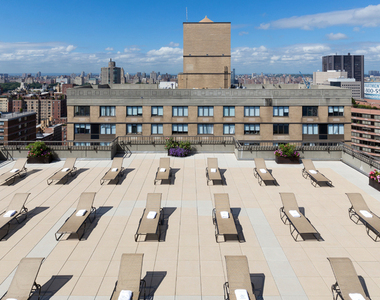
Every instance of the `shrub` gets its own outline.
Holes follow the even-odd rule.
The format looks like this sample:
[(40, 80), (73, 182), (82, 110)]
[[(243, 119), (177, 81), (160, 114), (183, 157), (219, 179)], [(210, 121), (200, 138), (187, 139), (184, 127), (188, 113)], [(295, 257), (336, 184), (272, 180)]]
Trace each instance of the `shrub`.
[(37, 141), (35, 142), (30, 144), (25, 148), (29, 149), (27, 157), (46, 157), (51, 155), (50, 149), (46, 146), (44, 142)]
[(294, 158), (298, 157), (301, 155), (295, 150), (295, 146), (294, 145), (286, 144), (280, 144), (278, 149), (274, 152), (275, 156), (283, 157)]
[(376, 182), (380, 182), (380, 172), (377, 170), (375, 168), (373, 172), (372, 170), (369, 174), (369, 178), (375, 180)]

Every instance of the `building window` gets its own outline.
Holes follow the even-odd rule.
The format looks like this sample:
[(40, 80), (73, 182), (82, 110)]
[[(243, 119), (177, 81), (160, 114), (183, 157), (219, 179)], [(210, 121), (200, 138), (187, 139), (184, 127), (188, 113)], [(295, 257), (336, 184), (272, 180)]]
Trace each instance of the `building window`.
[(142, 124), (127, 124), (127, 134), (141, 134), (142, 132)]
[(127, 116), (142, 116), (142, 106), (127, 106)]
[[(74, 109), (74, 115), (77, 116), (89, 116), (90, 114), (90, 106), (75, 106)], [(33, 110), (33, 107), (32, 108)]]
[(328, 124), (328, 134), (341, 135), (345, 134), (344, 133), (344, 124)]
[(198, 124), (198, 134), (213, 134), (213, 124)]
[(151, 109), (151, 116), (163, 116), (163, 106), (152, 106)]
[(186, 106), (173, 106), (172, 109), (172, 115), (173, 117), (182, 116), (186, 116), (187, 118), (188, 114), (188, 107)]
[(318, 116), (318, 106), (303, 106), (302, 109), (303, 116)]
[(0, 136), (0, 140), (4, 140), (4, 136)]
[(245, 106), (244, 109), (244, 116), (247, 117), (255, 117), (253, 116), (257, 117), (260, 116), (260, 107), (258, 106)]
[(0, 126), (4, 126), (4, 122), (2, 120), (0, 123)]
[(328, 116), (343, 116), (344, 114), (344, 106), (329, 106), (328, 109)]
[(273, 116), (287, 116), (285, 117), (289, 116), (289, 107), (287, 106), (274, 106), (273, 109)]
[(318, 124), (303, 124), (303, 133), (304, 135), (309, 134), (307, 135), (314, 134), (318, 134)]
[(245, 124), (244, 127), (244, 133), (245, 135), (254, 134), (260, 134), (260, 124)]
[(0, 128), (0, 133), (3, 133), (4, 132), (4, 128)]
[(91, 143), (89, 142), (74, 142), (74, 146), (91, 146)]
[(154, 135), (161, 134), (162, 136), (163, 132), (163, 124), (152, 124), (151, 127), (151, 134)]
[(100, 106), (100, 116), (115, 116), (115, 106)]
[(116, 125), (114, 124), (100, 124), (100, 134), (116, 134)]
[(235, 115), (235, 107), (233, 106), (224, 106), (223, 109), (223, 116), (226, 117), (234, 117)]
[(198, 109), (198, 117), (206, 117), (210, 116), (212, 117), (214, 113), (214, 107), (212, 106), (199, 106)]
[(273, 134), (289, 134), (289, 124), (273, 124)]
[(108, 142), (101, 142), (100, 141), (99, 146), (108, 146), (111, 144)]
[(91, 125), (89, 124), (75, 124), (75, 134), (90, 134), (91, 132), (90, 127), (91, 129)]
[(224, 124), (223, 127), (223, 133), (224, 135), (228, 135), (235, 134), (235, 124)]
[(172, 124), (172, 134), (187, 134), (188, 132), (188, 124)]

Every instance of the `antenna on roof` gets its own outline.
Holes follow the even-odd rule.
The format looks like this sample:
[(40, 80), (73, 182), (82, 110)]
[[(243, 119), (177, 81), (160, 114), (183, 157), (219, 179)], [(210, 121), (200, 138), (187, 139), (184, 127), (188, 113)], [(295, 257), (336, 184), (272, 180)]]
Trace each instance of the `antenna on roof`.
[(186, 6), (186, 22), (188, 22), (188, 11)]

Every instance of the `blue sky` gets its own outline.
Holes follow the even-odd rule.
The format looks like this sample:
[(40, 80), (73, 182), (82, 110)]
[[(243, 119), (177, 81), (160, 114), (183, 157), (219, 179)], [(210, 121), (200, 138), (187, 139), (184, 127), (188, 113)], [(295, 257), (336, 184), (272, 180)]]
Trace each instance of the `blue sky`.
[(182, 71), (183, 24), (186, 20), (186, 6), (188, 10), (188, 22), (199, 22), (206, 14), (213, 22), (231, 22), (231, 64), (237, 73), (308, 73), (321, 69), (321, 56), (332, 54), (365, 54), (365, 72), (372, 70), (380, 70), (380, 4), (372, 1), (306, 1), (300, 2), (278, 1), (246, 1), (242, 3), (230, 1), (127, 1), (111, 0), (107, 2), (95, 0), (91, 1), (32, 1), (20, 0), (18, 1), (2, 1), (1, 5), (3, 30), (0, 35), (0, 73), (13, 73), (30, 72), (55, 73), (88, 72), (99, 73), (102, 66), (107, 66), (110, 57), (128, 73), (157, 71), (175, 74)]

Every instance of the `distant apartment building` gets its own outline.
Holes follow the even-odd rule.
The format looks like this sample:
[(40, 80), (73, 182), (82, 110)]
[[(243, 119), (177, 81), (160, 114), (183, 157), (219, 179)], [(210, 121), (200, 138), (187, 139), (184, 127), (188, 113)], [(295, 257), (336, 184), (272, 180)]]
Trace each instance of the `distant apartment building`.
[(316, 85), (329, 85), (329, 79), (344, 78), (349, 78), (347, 77), (347, 73), (346, 71), (328, 70), (329, 71), (319, 72), (313, 72), (313, 84)]
[(352, 98), (357, 99), (361, 99), (362, 92), (361, 87), (361, 83), (354, 80), (356, 79), (353, 78), (338, 78), (334, 79), (329, 79), (330, 86), (334, 86), (344, 88), (350, 89), (352, 94)]
[(230, 87), (231, 81), (231, 22), (214, 22), (206, 17), (199, 22), (183, 22), (183, 73), (178, 75), (178, 81), (179, 89), (191, 89), (196, 88), (203, 89), (225, 89)]
[(376, 70), (372, 70), (368, 72), (368, 75), (372, 76), (370, 75), (375, 76), (380, 76), (380, 72)]
[(117, 67), (116, 68), (116, 64), (111, 58), (108, 64), (108, 67), (105, 67), (101, 68), (101, 83), (104, 84), (118, 84), (122, 83), (121, 76), (121, 68)]
[(347, 71), (347, 78), (355, 78), (355, 80), (361, 83), (361, 98), (364, 98), (364, 55), (351, 55), (349, 52), (348, 55), (331, 55), (322, 57), (322, 71), (325, 72), (329, 70), (336, 70)]
[(22, 113), (0, 113), (0, 142), (7, 141), (16, 141), (18, 140), (31, 141), (35, 140), (36, 134), (36, 112), (24, 112)]
[(12, 112), (12, 99), (8, 97), (0, 97), (0, 112)]
[(310, 89), (303, 89), (298, 85), (271, 86), (253, 85), (245, 89), (210, 89), (206, 90), (188, 89), (158, 89), (150, 84), (142, 88), (134, 88), (130, 85), (92, 86), (71, 89), (67, 92), (68, 104), (67, 140), (75, 140), (79, 144), (96, 144), (105, 145), (118, 136), (213, 136), (232, 136), (245, 144), (259, 144), (263, 141), (275, 143), (291, 141), (309, 144), (319, 143), (332, 144), (351, 140), (351, 94), (350, 90), (327, 86), (314, 86)]

